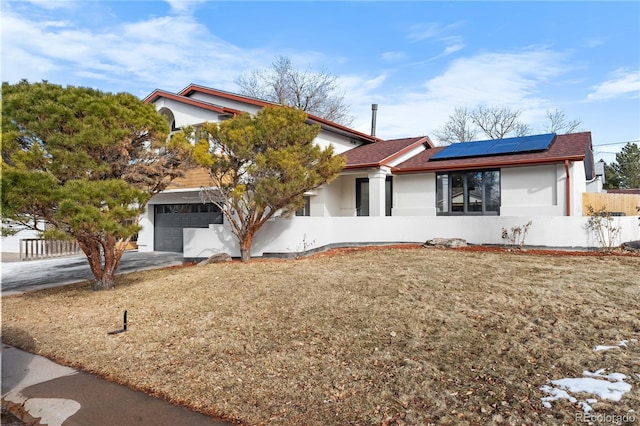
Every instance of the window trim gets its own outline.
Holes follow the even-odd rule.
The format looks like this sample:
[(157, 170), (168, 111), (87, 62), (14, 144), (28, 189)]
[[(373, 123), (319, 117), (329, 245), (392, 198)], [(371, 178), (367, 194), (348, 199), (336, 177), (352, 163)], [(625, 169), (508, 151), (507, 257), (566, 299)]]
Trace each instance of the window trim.
[[(478, 170), (454, 170), (446, 172), (437, 172), (435, 181), (436, 203), (436, 216), (500, 216), (500, 212), (502, 197), (502, 178), (500, 169), (480, 169)], [(477, 211), (469, 210), (468, 174), (482, 173), (482, 211)], [(485, 184), (485, 173), (497, 172), (498, 180), (498, 185), (499, 203), (497, 211), (493, 210), (487, 210), (488, 201), (487, 194), (487, 188)], [(452, 175), (462, 173), (463, 185), (463, 190), (462, 194), (463, 202), (463, 211), (453, 211), (453, 194)], [(438, 203), (440, 193), (439, 192), (438, 184), (440, 176), (447, 176), (447, 193), (443, 201), (446, 201), (446, 211), (438, 211), (439, 208)]]

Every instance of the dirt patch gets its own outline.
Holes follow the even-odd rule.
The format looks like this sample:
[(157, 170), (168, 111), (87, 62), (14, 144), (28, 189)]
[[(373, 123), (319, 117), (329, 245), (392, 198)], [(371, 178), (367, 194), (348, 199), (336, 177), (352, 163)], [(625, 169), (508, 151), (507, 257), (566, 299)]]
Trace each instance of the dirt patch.
[[(582, 408), (566, 400), (554, 401), (550, 409), (542, 406), (543, 386), (555, 380), (601, 369), (624, 374), (632, 389), (618, 401), (600, 400), (592, 406), (597, 414), (622, 415), (640, 406), (640, 314), (640, 256), (558, 251), (510, 251), (496, 247), (441, 248), (401, 247), (363, 247), (334, 250), (295, 260), (274, 259), (147, 271), (117, 277), (115, 290), (94, 293), (87, 283), (2, 298), (2, 340), (21, 348), (28, 344), (32, 351), (202, 412), (251, 425), (438, 424), (574, 424)], [(122, 310), (128, 310), (129, 327), (126, 333), (107, 335), (121, 326)], [(595, 352), (596, 345), (613, 345), (626, 339), (626, 347)]]
[[(451, 248), (446, 250), (455, 250), (469, 252), (515, 253), (513, 254), (532, 255), (559, 256), (593, 256), (597, 257), (608, 256), (640, 256), (640, 252), (618, 248), (611, 251), (564, 249), (534, 248), (514, 248), (503, 246), (469, 245), (465, 247)], [(400, 244), (396, 245), (371, 246), (340, 248), (335, 248), (310, 256), (311, 257), (328, 257), (350, 253), (365, 251), (374, 251), (390, 249), (413, 249), (436, 248), (434, 247), (426, 247), (421, 244)]]

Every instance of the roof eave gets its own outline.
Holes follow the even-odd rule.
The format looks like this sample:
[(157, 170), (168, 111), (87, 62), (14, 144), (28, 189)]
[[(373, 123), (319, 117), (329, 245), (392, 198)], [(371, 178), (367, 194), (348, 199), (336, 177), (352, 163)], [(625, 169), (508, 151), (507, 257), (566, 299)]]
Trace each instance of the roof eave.
[(236, 115), (241, 113), (242, 111), (227, 107), (212, 104), (202, 101), (163, 91), (157, 90), (142, 101), (145, 103), (153, 103), (161, 98), (165, 98), (177, 101), (186, 104), (210, 110), (223, 114), (229, 114)]
[(404, 148), (385, 158), (379, 162), (379, 165), (386, 165), (390, 162), (413, 150), (426, 143), (431, 145), (429, 138), (425, 136), (415, 142)]
[(363, 169), (376, 168), (381, 167), (381, 163), (362, 163), (358, 164), (347, 165), (343, 168), (346, 170)]
[[(232, 100), (246, 103), (261, 107), (272, 106), (278, 106), (278, 104), (253, 98), (222, 91), (209, 88), (194, 84), (190, 84), (178, 94), (187, 98), (194, 92), (198, 92), (226, 98)], [(343, 133), (354, 136), (366, 143), (373, 143), (382, 140), (373, 136), (362, 133), (325, 119), (307, 113), (308, 119), (321, 125), (325, 130), (332, 131), (336, 133)]]
[(465, 170), (482, 169), (504, 167), (524, 166), (531, 165), (548, 164), (561, 163), (565, 161), (582, 161), (586, 158), (583, 154), (578, 156), (571, 156), (540, 159), (517, 160), (506, 162), (492, 162), (471, 164), (459, 165), (452, 165), (439, 168), (420, 166), (422, 167), (404, 168), (392, 168), (392, 173), (397, 174), (401, 174), (423, 172), (435, 172), (444, 171)]

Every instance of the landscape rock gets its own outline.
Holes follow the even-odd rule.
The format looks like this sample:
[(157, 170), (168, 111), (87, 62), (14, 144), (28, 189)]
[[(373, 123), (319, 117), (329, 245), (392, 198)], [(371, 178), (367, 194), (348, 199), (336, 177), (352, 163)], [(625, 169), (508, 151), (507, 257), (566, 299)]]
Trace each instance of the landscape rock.
[(232, 258), (229, 254), (225, 253), (217, 253), (204, 260), (199, 263), (199, 265), (205, 265), (209, 264), (218, 263), (228, 262), (232, 260)]
[(461, 247), (466, 247), (467, 244), (466, 240), (459, 238), (436, 238), (427, 240), (424, 246), (427, 247), (433, 246), (438, 247), (456, 248)]
[(626, 242), (621, 245), (621, 248), (626, 251), (636, 252), (640, 251), (640, 240), (636, 240), (638, 241), (630, 241)]

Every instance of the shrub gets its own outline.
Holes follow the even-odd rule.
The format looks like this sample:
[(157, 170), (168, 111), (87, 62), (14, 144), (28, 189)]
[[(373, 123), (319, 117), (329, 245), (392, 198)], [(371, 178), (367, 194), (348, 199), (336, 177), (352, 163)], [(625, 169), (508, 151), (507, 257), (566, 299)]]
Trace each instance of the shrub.
[(617, 240), (621, 231), (621, 227), (614, 225), (612, 214), (605, 207), (601, 207), (599, 210), (595, 210), (590, 204), (587, 208), (588, 209), (589, 219), (587, 225), (587, 229), (593, 232), (595, 238), (601, 249), (607, 251), (611, 251), (615, 248)]
[(514, 248), (522, 248), (525, 242), (525, 238), (530, 227), (532, 225), (532, 221), (529, 221), (526, 225), (520, 226), (511, 227), (510, 231), (505, 228), (502, 228), (502, 239), (506, 241)]

